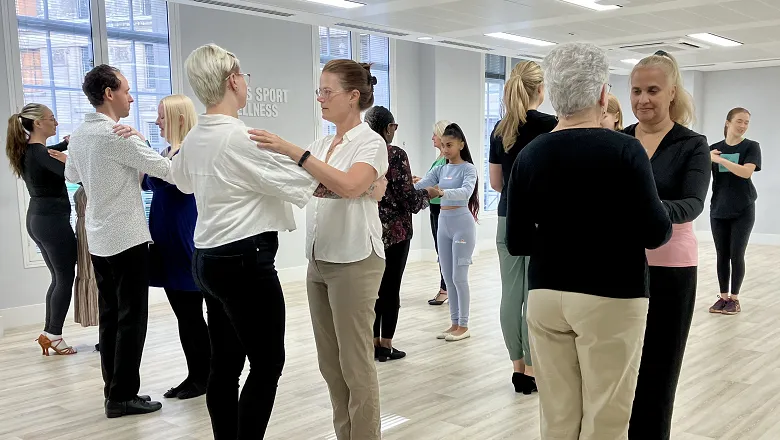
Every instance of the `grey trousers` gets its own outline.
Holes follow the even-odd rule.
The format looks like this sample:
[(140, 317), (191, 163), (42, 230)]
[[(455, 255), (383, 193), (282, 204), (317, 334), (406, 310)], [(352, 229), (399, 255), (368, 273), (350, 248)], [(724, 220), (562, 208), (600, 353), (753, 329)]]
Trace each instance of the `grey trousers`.
[(504, 341), (512, 361), (523, 360), (526, 365), (532, 365), (528, 327), (527, 323), (528, 277), (529, 257), (523, 256), (518, 257), (510, 255), (507, 250), (505, 239), (506, 227), (506, 217), (498, 217), (498, 224), (496, 240), (498, 253), (502, 285), (502, 294), (500, 308), (500, 320)]
[(465, 207), (452, 210), (442, 210), (439, 217), (438, 242), (438, 248), (441, 271), (447, 287), (452, 325), (463, 327), (468, 327), (470, 303), (470, 291), (468, 283), (468, 273), (476, 243), (476, 230), (474, 218), (469, 210)]

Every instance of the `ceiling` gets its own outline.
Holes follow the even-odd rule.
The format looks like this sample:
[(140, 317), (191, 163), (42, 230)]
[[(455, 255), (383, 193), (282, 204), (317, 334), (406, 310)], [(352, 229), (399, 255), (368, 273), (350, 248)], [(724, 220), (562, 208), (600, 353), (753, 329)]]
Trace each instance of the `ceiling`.
[[(620, 9), (598, 12), (557, 0), (358, 0), (366, 6), (352, 9), (342, 9), (300, 0), (168, 0), (178, 2), (279, 18), (275, 13), (292, 14), (281, 19), (324, 26), (372, 28), (371, 33), (384, 33), (395, 38), (437, 45), (466, 45), (465, 49), (516, 57), (543, 57), (549, 49), (488, 37), (486, 33), (503, 32), (560, 43), (571, 42), (591, 42), (608, 49), (613, 68), (619, 73), (628, 71), (632, 67), (620, 60), (639, 59), (661, 48), (675, 55), (684, 70), (722, 70), (774, 66), (780, 66), (780, 0), (596, 0), (602, 4), (620, 4)], [(685, 35), (706, 32), (745, 43), (738, 47), (725, 48), (691, 39)], [(433, 37), (432, 41), (420, 41), (419, 37)]]

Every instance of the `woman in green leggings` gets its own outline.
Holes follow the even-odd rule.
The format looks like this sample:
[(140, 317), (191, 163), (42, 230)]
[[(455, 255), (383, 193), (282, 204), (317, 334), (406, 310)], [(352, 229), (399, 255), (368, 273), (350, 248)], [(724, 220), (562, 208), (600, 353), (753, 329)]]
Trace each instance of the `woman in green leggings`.
[(528, 331), (526, 320), (528, 289), (527, 281), (528, 257), (516, 257), (508, 254), (505, 239), (506, 227), (507, 197), (503, 190), (507, 184), (513, 164), (520, 151), (538, 135), (549, 132), (558, 124), (555, 117), (535, 110), (543, 103), (544, 95), (543, 74), (539, 65), (532, 61), (522, 61), (515, 66), (505, 86), (503, 102), (505, 114), (496, 126), (491, 136), (489, 159), (490, 166), (489, 173), (491, 187), (501, 194), (498, 210), (498, 229), (496, 238), (502, 282), (502, 297), (500, 309), (500, 318), (503, 335), (514, 369), (512, 380), (516, 392), (530, 394), (537, 389), (531, 364)]

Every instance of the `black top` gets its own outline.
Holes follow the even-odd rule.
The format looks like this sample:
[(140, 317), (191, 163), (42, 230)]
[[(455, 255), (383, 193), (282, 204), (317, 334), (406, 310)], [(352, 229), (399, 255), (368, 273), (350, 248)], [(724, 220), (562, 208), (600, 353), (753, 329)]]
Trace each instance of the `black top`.
[(591, 128), (563, 130), (539, 136), (522, 151), (514, 164), (507, 190), (508, 200), (506, 244), (511, 255), (530, 255), (529, 288), (568, 291), (613, 298), (636, 298), (648, 296), (646, 248), (657, 248), (668, 241), (672, 233), (672, 224), (657, 192), (648, 158), (645, 151), (636, 139), (608, 129)]
[(556, 117), (536, 110), (529, 110), (526, 114), (526, 123), (520, 126), (516, 140), (511, 149), (507, 153), (504, 149), (502, 137), (496, 134), (497, 123), (494, 128), (490, 140), (489, 163), (501, 165), (502, 169), (503, 185), (504, 189), (501, 194), (497, 212), (498, 216), (505, 217), (507, 212), (507, 204), (506, 189), (515, 159), (523, 148), (540, 134), (548, 133), (555, 128), (558, 122)]
[[(711, 161), (706, 137), (676, 123), (662, 140), (651, 159), (652, 168), (658, 193), (666, 208), (673, 223), (678, 224), (688, 223), (694, 220), (702, 213), (709, 185)], [(636, 124), (626, 128), (623, 132), (631, 136), (635, 136)]]
[[(713, 191), (710, 214), (712, 218), (725, 219), (737, 218), (757, 200), (757, 192), (751, 178), (746, 179), (734, 174), (723, 166), (712, 163)], [(726, 142), (722, 141), (710, 146), (710, 150), (719, 150), (722, 157), (740, 165), (753, 164), (757, 167), (755, 171), (761, 171), (761, 152), (759, 143), (745, 138), (742, 142), (730, 147)]]
[(47, 148), (62, 151), (67, 150), (67, 141), (50, 147), (38, 143), (30, 143), (24, 155), (22, 176), (31, 197), (28, 210), (28, 214), (43, 215), (70, 214), (71, 208), (64, 177), (65, 164), (49, 155)]

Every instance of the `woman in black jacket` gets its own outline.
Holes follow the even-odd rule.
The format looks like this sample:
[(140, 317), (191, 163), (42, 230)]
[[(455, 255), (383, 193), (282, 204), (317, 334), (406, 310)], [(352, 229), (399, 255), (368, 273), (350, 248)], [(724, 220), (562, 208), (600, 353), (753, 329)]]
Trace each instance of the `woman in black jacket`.
[(632, 109), (639, 123), (625, 128), (624, 133), (636, 137), (641, 143), (650, 158), (658, 193), (674, 226), (671, 241), (656, 250), (648, 250), (650, 301), (644, 345), (629, 432), (629, 440), (666, 440), (670, 438), (672, 412), (675, 394), (694, 308), (697, 282), (698, 244), (693, 228), (693, 221), (702, 213), (710, 178), (710, 155), (706, 137), (687, 128), (692, 122), (694, 113), (692, 97), (683, 87), (681, 74), (674, 58), (661, 50), (654, 55), (645, 58), (636, 65), (631, 75), (631, 97)]

